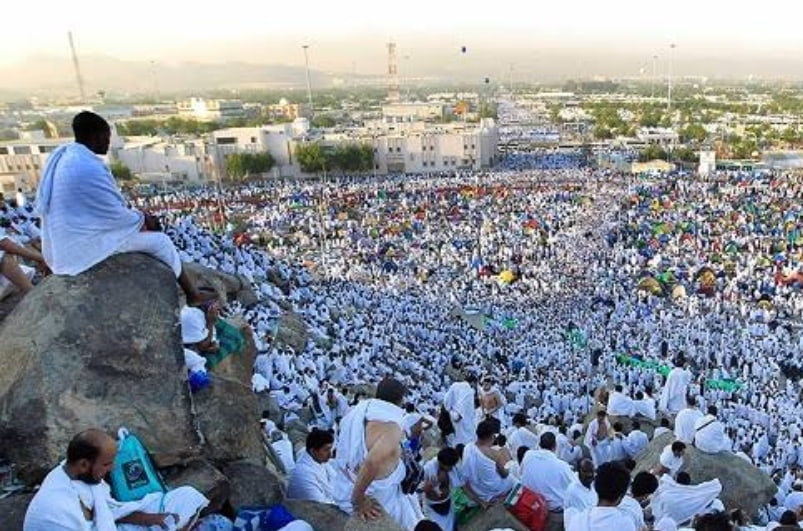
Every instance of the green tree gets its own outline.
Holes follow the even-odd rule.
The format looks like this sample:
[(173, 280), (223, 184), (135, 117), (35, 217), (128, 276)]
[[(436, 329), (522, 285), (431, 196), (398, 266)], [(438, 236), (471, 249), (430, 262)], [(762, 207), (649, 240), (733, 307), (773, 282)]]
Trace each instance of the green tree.
[(699, 156), (697, 152), (687, 147), (682, 147), (672, 151), (671, 155), (672, 161), (677, 161), (678, 160), (687, 163), (694, 163), (699, 161)]
[(238, 180), (247, 176), (261, 174), (269, 172), (275, 166), (275, 160), (270, 153), (265, 152), (263, 153), (235, 153), (228, 156), (226, 160), (226, 172), (230, 179)]
[(703, 126), (699, 124), (693, 123), (688, 125), (681, 130), (681, 135), (684, 140), (688, 142), (703, 142), (707, 137), (707, 132)]
[(312, 142), (314, 143), (299, 144), (296, 146), (295, 153), (296, 159), (303, 172), (308, 173), (316, 173), (324, 170), (327, 166), (326, 156), (319, 142)]
[(133, 175), (130, 169), (124, 164), (120, 160), (116, 160), (110, 163), (110, 170), (112, 174), (116, 180), (125, 182), (133, 180)]
[(364, 144), (347, 144), (336, 147), (330, 157), (330, 163), (326, 167), (334, 167), (344, 172), (355, 172), (368, 171), (373, 169), (374, 162), (373, 149), (370, 145)]
[(312, 122), (312, 126), (318, 128), (330, 128), (336, 126), (336, 120), (332, 116), (324, 114), (314, 116)]
[(602, 140), (609, 139), (613, 138), (613, 133), (611, 129), (605, 126), (597, 125), (594, 129), (593, 133), (595, 139)]
[(668, 160), (668, 154), (666, 150), (661, 146), (657, 144), (650, 144), (640, 152), (638, 158), (640, 162), (646, 162), (657, 159), (664, 160)]

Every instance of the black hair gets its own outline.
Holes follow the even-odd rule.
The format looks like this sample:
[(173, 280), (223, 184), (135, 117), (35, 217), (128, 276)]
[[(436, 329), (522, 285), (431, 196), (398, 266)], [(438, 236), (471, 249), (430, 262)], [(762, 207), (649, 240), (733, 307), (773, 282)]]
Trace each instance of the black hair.
[(332, 433), (328, 431), (314, 429), (306, 436), (306, 447), (307, 451), (317, 450), (329, 444), (334, 444), (334, 437)]
[(668, 428), (670, 425), (669, 419), (665, 417), (660, 419), (660, 426)]
[(658, 479), (652, 474), (650, 472), (642, 471), (635, 475), (632, 482), (631, 491), (633, 497), (638, 498), (652, 494), (658, 489)]
[(525, 426), (528, 424), (528, 420), (526, 415), (522, 413), (517, 413), (513, 416), (512, 421), (512, 423), (517, 426)]
[(415, 526), (414, 531), (441, 531), (441, 527), (436, 523), (430, 520), (422, 520)]
[(717, 416), (718, 412), (718, 410), (716, 406), (714, 405), (710, 405), (707, 409), (707, 413), (715, 417)]
[(497, 433), (496, 424), (493, 420), (487, 419), (479, 423), (476, 429), (476, 435), (478, 439), (483, 440), (491, 438)]
[(403, 384), (394, 378), (387, 377), (378, 383), (376, 394), (376, 398), (396, 405), (401, 404), (407, 392), (407, 390)]
[(520, 465), (521, 464), (526, 454), (530, 449), (529, 447), (525, 446), (520, 446), (517, 451), (517, 456), (516, 454), (517, 461)]
[(797, 517), (794, 511), (790, 510), (786, 510), (781, 516), (778, 522), (782, 525), (797, 526)]
[(408, 402), (405, 406), (405, 411), (408, 413), (414, 413), (415, 411), (415, 405), (412, 403)]
[(671, 449), (673, 453), (684, 451), (686, 448), (686, 444), (681, 441), (674, 441), (671, 446)]
[(97, 459), (100, 453), (101, 449), (98, 445), (97, 447), (85, 431), (76, 435), (69, 443), (67, 451), (67, 464), (73, 464), (82, 459), (86, 459), (93, 463)]
[(694, 531), (732, 531), (734, 528), (727, 514), (722, 512), (716, 512), (701, 515), (696, 518), (694, 524)]
[(594, 482), (594, 487), (601, 501), (614, 502), (619, 501), (627, 492), (630, 481), (630, 474), (620, 463), (614, 462), (608, 462), (601, 465), (597, 470)]
[(539, 443), (539, 448), (547, 450), (553, 450), (556, 446), (556, 438), (553, 432), (546, 432), (541, 435)]
[(676, 483), (683, 485), (691, 485), (691, 477), (689, 473), (684, 471), (680, 471), (682, 472), (678, 472), (676, 479)]
[(639, 421), (635, 420), (633, 420), (632, 423), (632, 430), (639, 430), (641, 426)]
[(111, 129), (107, 121), (99, 115), (89, 111), (82, 111), (73, 118), (72, 127), (75, 138), (77, 142), (82, 143), (93, 140), (97, 135), (110, 133)]
[(447, 447), (440, 450), (437, 455), (437, 459), (440, 464), (447, 466), (455, 466), (460, 460), (460, 455), (456, 449)]
[(270, 412), (267, 410), (263, 410), (261, 414), (261, 418), (264, 419), (270, 419)]

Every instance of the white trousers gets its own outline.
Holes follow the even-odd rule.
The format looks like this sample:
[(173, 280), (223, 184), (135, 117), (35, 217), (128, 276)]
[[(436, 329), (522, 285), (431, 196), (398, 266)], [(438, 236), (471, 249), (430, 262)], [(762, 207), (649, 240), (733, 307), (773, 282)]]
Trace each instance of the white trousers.
[(138, 232), (127, 238), (115, 252), (114, 254), (119, 254), (137, 252), (145, 253), (161, 261), (171, 267), (176, 277), (180, 276), (182, 269), (182, 263), (179, 255), (175, 247), (170, 239), (166, 234), (159, 232)]

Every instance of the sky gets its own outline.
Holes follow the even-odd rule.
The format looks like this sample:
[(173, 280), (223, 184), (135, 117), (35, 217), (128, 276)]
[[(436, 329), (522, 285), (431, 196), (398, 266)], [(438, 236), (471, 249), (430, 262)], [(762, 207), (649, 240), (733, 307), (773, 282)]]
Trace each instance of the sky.
[(784, 57), (803, 56), (803, 32), (799, 28), (803, 4), (797, 0), (764, 0), (744, 5), (722, 0), (676, 0), (668, 2), (650, 2), (642, 0), (492, 0), (304, 0), (300, 1), (254, 0), (138, 0), (123, 2), (112, 0), (39, 0), (34, 11), (28, 2), (14, 1), (2, 7), (3, 30), (0, 34), (0, 66), (20, 63), (38, 55), (67, 55), (67, 30), (73, 31), (80, 54), (101, 54), (123, 59), (163, 62), (197, 61), (204, 62), (240, 61), (303, 65), (302, 44), (310, 44), (310, 66), (325, 70), (379, 74), (386, 58), (383, 43), (392, 40), (398, 43), (401, 66), (414, 72), (417, 63), (423, 64), (432, 50), (455, 52), (455, 61), (464, 60), (457, 51), (464, 45), (473, 58), (500, 59), (494, 55), (506, 49), (535, 57), (559, 49), (623, 52), (644, 58), (645, 66), (653, 55), (668, 56), (670, 43), (677, 43), (677, 57), (738, 55)]

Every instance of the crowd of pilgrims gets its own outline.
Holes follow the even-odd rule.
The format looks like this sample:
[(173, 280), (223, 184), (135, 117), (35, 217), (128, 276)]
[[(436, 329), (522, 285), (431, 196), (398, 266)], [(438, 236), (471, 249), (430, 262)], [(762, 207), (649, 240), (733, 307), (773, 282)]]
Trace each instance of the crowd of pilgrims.
[[(616, 386), (618, 396), (635, 404), (661, 392), (665, 379), (654, 363), (683, 366), (690, 378), (682, 392), (695, 398), (700, 411), (715, 405), (730, 450), (755, 464), (779, 483), (778, 506), (782, 506), (803, 461), (803, 414), (800, 403), (803, 340), (796, 317), (801, 309), (801, 182), (787, 175), (761, 179), (739, 173), (717, 174), (707, 179), (631, 178), (585, 168), (374, 178), (329, 177), (328, 181), (291, 181), (134, 195), (131, 204), (161, 217), (182, 258), (251, 280), (261, 302), (247, 309), (232, 303), (227, 313), (244, 312), (257, 334), (255, 385), (276, 395), (287, 419), (312, 403), (317, 427), (331, 430), (355, 401), (345, 389), (393, 375), (408, 387), (411, 419), (436, 419), (457, 371), (485, 382), (477, 396), (497, 391), (504, 404), (495, 415), (508, 435), (514, 415), (522, 412), (538, 433), (554, 431), (558, 436), (559, 455), (577, 465), (572, 441), (583, 431), (583, 421), (592, 410), (596, 388)], [(287, 302), (310, 326), (311, 340), (300, 355), (270, 343)]]

